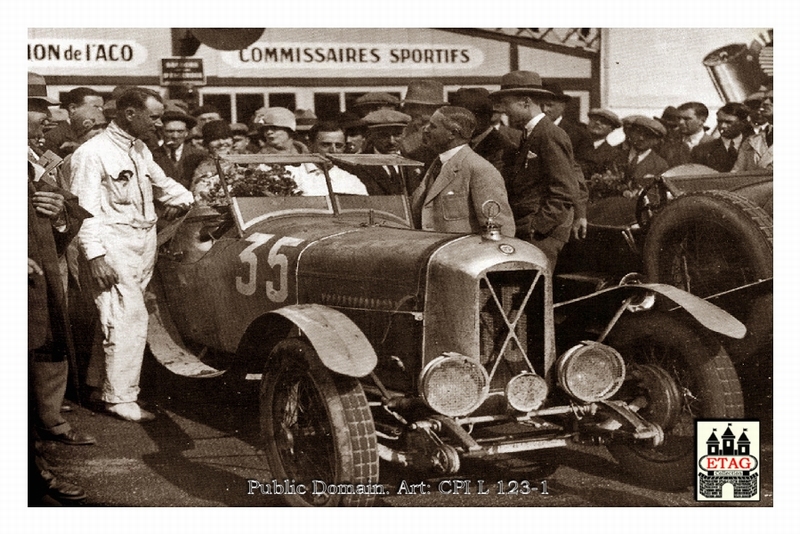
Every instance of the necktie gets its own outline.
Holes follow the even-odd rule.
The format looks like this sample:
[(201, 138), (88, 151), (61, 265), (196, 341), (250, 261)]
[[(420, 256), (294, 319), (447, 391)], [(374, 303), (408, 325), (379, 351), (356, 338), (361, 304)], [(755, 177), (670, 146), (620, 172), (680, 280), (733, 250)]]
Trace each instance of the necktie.
[(427, 192), (435, 181), (439, 174), (441, 170), (443, 165), (440, 158), (436, 157), (432, 163), (429, 169), (425, 179), (425, 190), (427, 194)]
[(766, 141), (768, 146), (771, 147), (773, 143), (773, 130), (772, 125), (768, 125), (766, 128)]
[(728, 153), (730, 158), (735, 161), (737, 159), (738, 153), (733, 140), (731, 140), (728, 147)]
[(177, 163), (178, 160), (177, 155), (177, 149), (173, 148), (170, 148), (170, 152), (172, 161)]

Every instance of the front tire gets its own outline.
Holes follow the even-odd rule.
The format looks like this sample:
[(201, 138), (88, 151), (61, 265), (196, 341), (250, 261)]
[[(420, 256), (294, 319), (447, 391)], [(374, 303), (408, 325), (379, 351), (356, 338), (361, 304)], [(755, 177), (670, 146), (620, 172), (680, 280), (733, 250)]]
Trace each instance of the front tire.
[(307, 494), (284, 495), (288, 504), (295, 506), (367, 506), (373, 503), (375, 496), (370, 494), (328, 493), (313, 495), (313, 481), (322, 481), (325, 485), (374, 484), (378, 482), (379, 466), (375, 429), (370, 409), (360, 383), (355, 378), (336, 375), (323, 366), (313, 348), (306, 342), (296, 339), (289, 339), (281, 342), (273, 349), (262, 379), (260, 397), (262, 430), (270, 472), (279, 483), (286, 479), (306, 486)]
[(636, 398), (644, 397), (647, 405), (638, 412), (645, 419), (661, 426), (666, 438), (658, 448), (646, 443), (621, 440), (610, 442), (608, 449), (624, 470), (643, 483), (669, 489), (680, 489), (691, 485), (694, 477), (695, 423), (697, 419), (727, 419), (743, 417), (744, 411), (741, 387), (734, 368), (727, 353), (713, 337), (705, 335), (698, 329), (666, 313), (648, 312), (624, 317), (609, 336), (608, 342), (622, 354), (629, 369), (629, 377), (616, 397), (629, 402)]

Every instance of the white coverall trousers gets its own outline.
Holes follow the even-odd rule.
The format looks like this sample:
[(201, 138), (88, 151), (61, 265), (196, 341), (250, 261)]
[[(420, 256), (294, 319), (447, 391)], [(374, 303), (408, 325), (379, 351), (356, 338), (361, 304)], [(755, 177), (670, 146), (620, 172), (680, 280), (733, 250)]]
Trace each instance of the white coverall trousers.
[(145, 291), (153, 273), (156, 251), (156, 227), (139, 228), (123, 224), (106, 225), (107, 233), (103, 238), (106, 249), (105, 261), (117, 272), (119, 282), (108, 290), (102, 291), (94, 287), (94, 298), (99, 314), (99, 320), (102, 333), (102, 352), (94, 349), (87, 379), (89, 385), (99, 386), (102, 378), (102, 400), (108, 403), (136, 402), (140, 390), (139, 383), (148, 329), (148, 314), (145, 303)]

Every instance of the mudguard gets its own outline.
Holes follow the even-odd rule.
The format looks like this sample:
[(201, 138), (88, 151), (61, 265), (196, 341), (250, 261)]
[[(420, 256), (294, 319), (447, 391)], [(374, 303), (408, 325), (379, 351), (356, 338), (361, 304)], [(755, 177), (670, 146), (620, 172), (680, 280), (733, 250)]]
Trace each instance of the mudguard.
[(565, 307), (578, 302), (583, 302), (601, 295), (613, 292), (617, 292), (626, 297), (645, 291), (650, 291), (662, 295), (682, 308), (698, 321), (701, 325), (714, 332), (736, 339), (742, 339), (747, 331), (745, 325), (726, 311), (703, 299), (673, 286), (655, 283), (623, 285), (609, 288), (574, 299), (555, 304), (554, 308)]
[(377, 356), (371, 344), (357, 326), (346, 316), (340, 312), (318, 304), (299, 304), (284, 307), (268, 313), (280, 315), (295, 324), (308, 339), (316, 351), (323, 365), (335, 373), (358, 378), (368, 375), (377, 366)]

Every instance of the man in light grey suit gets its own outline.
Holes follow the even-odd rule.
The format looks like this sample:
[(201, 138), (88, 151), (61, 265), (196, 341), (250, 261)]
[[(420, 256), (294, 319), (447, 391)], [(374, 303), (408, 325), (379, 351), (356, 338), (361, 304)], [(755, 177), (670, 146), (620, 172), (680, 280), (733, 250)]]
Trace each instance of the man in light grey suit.
[(478, 233), (486, 222), (481, 208), (487, 200), (495, 200), (500, 207), (500, 212), (494, 221), (501, 226), (501, 234), (508, 236), (515, 236), (515, 225), (503, 178), (493, 165), (473, 151), (468, 145), (476, 124), (475, 116), (464, 107), (446, 106), (436, 111), (422, 130), (423, 142), (438, 155), (431, 165), (422, 182), (412, 195), (411, 204), (416, 226), (421, 229), (431, 231), (461, 233)]

